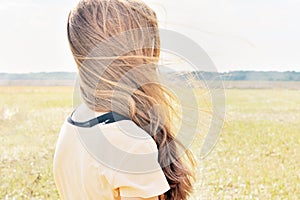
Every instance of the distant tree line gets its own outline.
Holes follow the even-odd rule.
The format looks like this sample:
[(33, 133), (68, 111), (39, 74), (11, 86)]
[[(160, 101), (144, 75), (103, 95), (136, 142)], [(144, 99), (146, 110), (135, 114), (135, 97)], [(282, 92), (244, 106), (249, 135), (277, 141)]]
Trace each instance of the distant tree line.
[[(208, 72), (195, 71), (191, 72), (176, 72), (168, 73), (167, 76), (172, 79), (184, 79), (191, 76), (195, 77), (200, 80), (214, 80), (235, 81), (300, 81), (300, 72), (292, 71), (281, 72), (273, 71), (264, 72), (262, 71), (236, 71), (220, 73), (214, 72)], [(0, 80), (76, 80), (76, 72), (42, 72), (40, 73), (26, 73), (22, 74), (22, 73), (18, 74), (18, 73), (13, 74), (9, 73), (0, 73)]]
[(0, 80), (75, 80), (76, 78), (76, 73), (74, 72), (41, 72), (39, 73), (0, 73)]
[(300, 72), (290, 71), (283, 72), (271, 71), (267, 72), (259, 71), (236, 71), (220, 73), (214, 72), (204, 72), (196, 71), (194, 72), (186, 72), (177, 74), (177, 76), (181, 76), (183, 79), (188, 77), (191, 76), (195, 77), (200, 80), (214, 80), (233, 81), (300, 81)]
[(232, 71), (234, 72), (223, 73), (219, 75), (221, 75), (223, 80), (229, 80), (236, 81), (234, 80), (241, 81), (243, 80), (248, 81), (300, 81), (300, 72), (290, 71), (282, 72), (272, 71), (268, 72), (250, 71)]

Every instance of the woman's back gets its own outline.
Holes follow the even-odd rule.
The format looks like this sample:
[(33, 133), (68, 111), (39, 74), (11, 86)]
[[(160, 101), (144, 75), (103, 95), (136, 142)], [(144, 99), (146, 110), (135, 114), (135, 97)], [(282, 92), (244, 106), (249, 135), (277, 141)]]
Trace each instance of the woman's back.
[[(90, 128), (84, 128), (73, 125), (66, 120), (61, 129), (55, 152), (54, 163), (54, 175), (58, 190), (62, 198), (67, 199), (111, 199), (120, 199), (120, 195), (128, 197), (150, 197), (159, 195), (169, 190), (169, 185), (157, 161), (157, 148), (155, 142), (149, 135), (130, 120), (123, 120), (108, 124), (100, 124)], [(103, 115), (105, 113), (98, 113), (90, 111), (84, 104), (72, 115), (73, 121), (85, 121), (99, 115)], [(130, 171), (130, 167), (143, 166), (133, 158), (137, 154), (148, 154), (147, 165), (153, 169), (152, 172), (146, 172), (142, 174), (133, 173), (136, 169)], [(95, 154), (92, 152), (99, 152)]]
[[(67, 27), (69, 45), (78, 69), (80, 92), (85, 107), (82, 111), (78, 110), (74, 113), (74, 119), (81, 122), (95, 117), (95, 111), (102, 112), (118, 113), (128, 119), (107, 124), (99, 124), (91, 128), (76, 127), (72, 120), (66, 121), (62, 128), (56, 151), (54, 163), (54, 174), (61, 196), (70, 199), (111, 199), (112, 194), (119, 199), (119, 192), (121, 197), (132, 197), (141, 198), (186, 200), (192, 191), (193, 169), (194, 163), (188, 149), (184, 149), (185, 155), (181, 155), (178, 147), (184, 148), (177, 139), (173, 126), (179, 113), (178, 99), (165, 87), (159, 82), (158, 71), (158, 63), (160, 55), (160, 39), (156, 13), (141, 0), (81, 0), (69, 15)], [(187, 156), (189, 163), (184, 163), (180, 156)], [(92, 111), (92, 115), (88, 116), (88, 108)], [(97, 122), (96, 118), (93, 122)]]

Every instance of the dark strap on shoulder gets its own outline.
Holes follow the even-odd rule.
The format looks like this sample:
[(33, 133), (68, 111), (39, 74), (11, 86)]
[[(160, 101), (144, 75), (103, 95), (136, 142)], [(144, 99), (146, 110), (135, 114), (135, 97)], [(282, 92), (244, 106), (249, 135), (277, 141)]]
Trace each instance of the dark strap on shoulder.
[(67, 121), (73, 125), (80, 127), (84, 127), (89, 128), (87, 127), (92, 127), (98, 124), (107, 124), (123, 120), (130, 120), (130, 118), (124, 116), (118, 113), (114, 112), (111, 112), (107, 113), (92, 119), (84, 122), (77, 122), (72, 119), (73, 112), (68, 118)]

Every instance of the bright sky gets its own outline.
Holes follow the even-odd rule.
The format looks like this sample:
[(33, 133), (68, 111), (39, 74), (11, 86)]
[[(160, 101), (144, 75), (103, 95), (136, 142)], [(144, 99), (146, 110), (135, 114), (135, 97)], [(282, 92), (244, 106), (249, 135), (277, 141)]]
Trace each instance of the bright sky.
[[(300, 71), (300, 28), (299, 24), (300, 14), (300, 0), (294, 0), (220, 0), (144, 0), (158, 12), (161, 27), (175, 30), (193, 39), (204, 49), (214, 62), (219, 71), (240, 70), (261, 70), (268, 71), (273, 70), (284, 71), (291, 70)], [(48, 71), (77, 71), (68, 46), (66, 34), (66, 21), (69, 10), (76, 4), (77, 0), (0, 0), (0, 22), (1, 26), (0, 39), (0, 72), (15, 72), (13, 73)]]

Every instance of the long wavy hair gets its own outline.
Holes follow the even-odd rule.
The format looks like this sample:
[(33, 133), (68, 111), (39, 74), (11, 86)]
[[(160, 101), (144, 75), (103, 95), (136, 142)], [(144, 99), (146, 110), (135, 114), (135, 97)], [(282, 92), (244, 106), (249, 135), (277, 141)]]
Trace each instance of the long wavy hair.
[[(195, 179), (195, 162), (191, 153), (188, 149), (184, 149), (183, 145), (176, 139), (175, 125), (180, 119), (179, 111), (180, 105), (175, 96), (165, 87), (159, 83), (157, 71), (160, 54), (160, 40), (156, 13), (140, 0), (81, 0), (69, 15), (67, 28), (69, 44), (79, 71), (81, 96), (86, 105), (91, 109), (99, 112), (108, 111), (113, 111), (129, 117), (136, 124), (147, 132), (155, 141), (159, 150), (158, 161), (166, 177), (171, 189), (164, 194), (160, 195), (158, 199), (177, 200), (185, 200), (192, 192), (192, 186)], [(182, 154), (179, 149), (183, 149)]]

